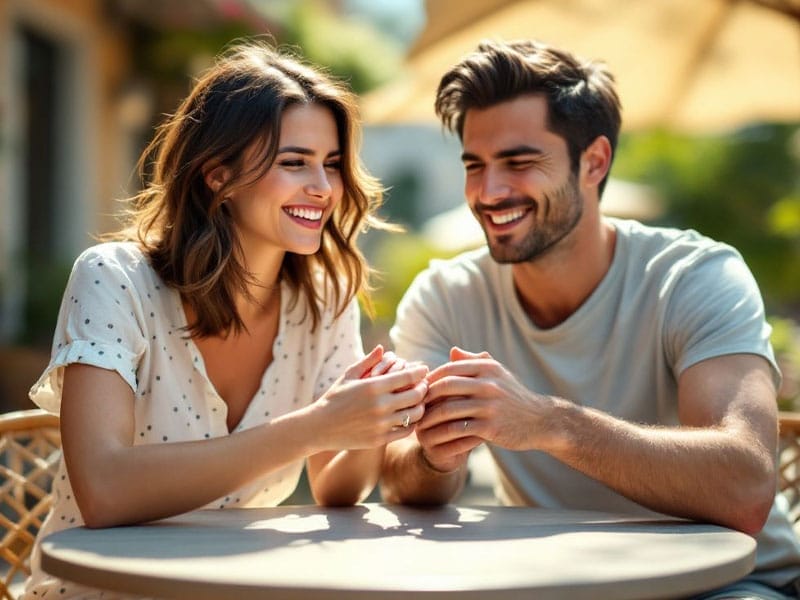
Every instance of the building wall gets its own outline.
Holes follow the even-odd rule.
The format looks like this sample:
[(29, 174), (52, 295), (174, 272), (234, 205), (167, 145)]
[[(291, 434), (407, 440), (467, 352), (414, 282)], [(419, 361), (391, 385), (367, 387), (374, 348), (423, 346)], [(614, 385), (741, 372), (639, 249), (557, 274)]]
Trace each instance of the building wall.
[(28, 155), (27, 112), (37, 105), (26, 100), (26, 78), (32, 77), (30, 57), (26, 55), (30, 33), (55, 48), (54, 97), (49, 101), (54, 109), (53, 142), (49, 162), (42, 156), (43, 164), (51, 164), (52, 193), (46, 200), (47, 214), (32, 226), (48, 233), (47, 255), (55, 263), (69, 264), (77, 253), (92, 243), (92, 235), (112, 228), (118, 207), (114, 199), (122, 197), (133, 165), (128, 140), (137, 133), (128, 109), (130, 92), (131, 52), (123, 22), (108, 11), (109, 3), (98, 0), (0, 0), (0, 343), (11, 341), (18, 335), (28, 282), (24, 262), (33, 251), (29, 222), (30, 182), (26, 180), (32, 162)]

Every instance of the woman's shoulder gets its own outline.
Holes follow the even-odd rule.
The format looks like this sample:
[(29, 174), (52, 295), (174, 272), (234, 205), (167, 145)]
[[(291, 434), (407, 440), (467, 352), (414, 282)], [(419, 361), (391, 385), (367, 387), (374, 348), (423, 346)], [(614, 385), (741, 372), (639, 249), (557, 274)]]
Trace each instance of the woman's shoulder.
[(89, 247), (82, 251), (76, 260), (76, 263), (96, 263), (105, 261), (111, 264), (122, 266), (135, 266), (146, 260), (141, 248), (138, 244), (132, 241), (114, 241), (100, 243)]
[(138, 243), (130, 241), (101, 242), (84, 250), (76, 259), (72, 271), (72, 278), (79, 281), (87, 277), (115, 282), (123, 286), (130, 285), (137, 287), (143, 285), (150, 287), (160, 285), (161, 281), (151, 266), (148, 258)]

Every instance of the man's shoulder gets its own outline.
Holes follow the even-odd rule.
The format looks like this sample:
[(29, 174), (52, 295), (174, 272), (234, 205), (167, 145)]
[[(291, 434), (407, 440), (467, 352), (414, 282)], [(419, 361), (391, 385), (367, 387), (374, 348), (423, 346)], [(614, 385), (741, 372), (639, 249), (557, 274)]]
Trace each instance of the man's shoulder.
[(449, 258), (435, 258), (431, 260), (427, 269), (423, 273), (429, 278), (443, 280), (454, 283), (461, 281), (467, 281), (476, 277), (485, 277), (498, 267), (497, 263), (492, 259), (487, 247), (482, 247), (466, 251)]
[(692, 229), (646, 225), (634, 220), (610, 219), (618, 234), (622, 238), (630, 256), (639, 261), (663, 261), (668, 263), (689, 262), (718, 254), (735, 255), (739, 254), (734, 248), (722, 242), (715, 240)]

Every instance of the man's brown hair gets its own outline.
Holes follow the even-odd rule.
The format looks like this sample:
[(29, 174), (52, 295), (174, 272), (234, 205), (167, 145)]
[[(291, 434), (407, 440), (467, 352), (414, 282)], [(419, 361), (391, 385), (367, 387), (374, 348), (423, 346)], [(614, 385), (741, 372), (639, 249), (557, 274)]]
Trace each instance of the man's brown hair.
[[(465, 115), (469, 109), (484, 109), (526, 94), (539, 94), (545, 97), (548, 109), (547, 114), (549, 130), (563, 137), (567, 144), (573, 173), (577, 173), (581, 153), (600, 135), (606, 136), (611, 144), (612, 156), (617, 143), (621, 120), (619, 99), (615, 90), (613, 77), (601, 63), (582, 61), (570, 53), (539, 42), (528, 40), (509, 42), (482, 41), (474, 52), (466, 56), (443, 76), (436, 94), (435, 109), (444, 126), (462, 137)], [(607, 178), (599, 185), (601, 194)]]

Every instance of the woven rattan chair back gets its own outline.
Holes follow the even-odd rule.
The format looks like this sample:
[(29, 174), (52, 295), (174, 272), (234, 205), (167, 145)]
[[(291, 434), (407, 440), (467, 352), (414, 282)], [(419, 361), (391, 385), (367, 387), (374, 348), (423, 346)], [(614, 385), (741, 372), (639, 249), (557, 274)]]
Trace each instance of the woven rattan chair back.
[(0, 600), (15, 600), (10, 588), (13, 581), (18, 582), (30, 574), (29, 559), (35, 537), (52, 504), (51, 487), (61, 453), (59, 425), (59, 418), (42, 410), (34, 409), (0, 414), (0, 525), (2, 532), (0, 543)]
[(792, 521), (795, 525), (795, 530), (800, 532), (800, 412), (781, 412), (779, 416), (780, 430), (778, 490), (787, 500), (789, 504), (789, 514)]

